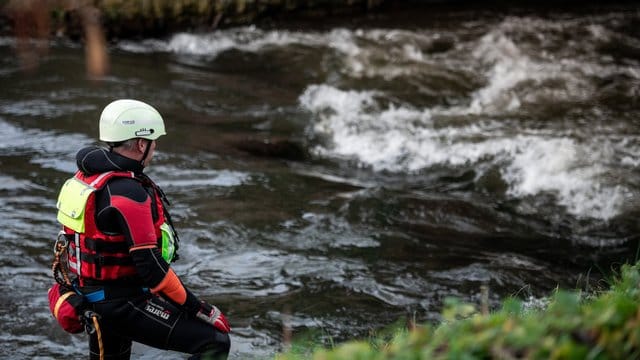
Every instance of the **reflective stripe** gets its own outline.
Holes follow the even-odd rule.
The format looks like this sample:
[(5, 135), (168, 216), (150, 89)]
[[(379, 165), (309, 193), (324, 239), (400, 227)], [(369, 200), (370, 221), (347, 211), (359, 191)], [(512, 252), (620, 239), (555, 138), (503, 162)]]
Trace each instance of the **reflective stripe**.
[(74, 238), (76, 253), (76, 264), (75, 268), (78, 276), (82, 277), (81, 268), (81, 261), (80, 240), (80, 234), (76, 232), (74, 235), (75, 240)]
[(68, 292), (67, 292), (58, 298), (54, 308), (54, 316), (57, 320), (58, 316), (58, 313), (60, 309), (60, 308), (66, 299), (70, 296), (74, 294), (74, 292), (70, 291)]

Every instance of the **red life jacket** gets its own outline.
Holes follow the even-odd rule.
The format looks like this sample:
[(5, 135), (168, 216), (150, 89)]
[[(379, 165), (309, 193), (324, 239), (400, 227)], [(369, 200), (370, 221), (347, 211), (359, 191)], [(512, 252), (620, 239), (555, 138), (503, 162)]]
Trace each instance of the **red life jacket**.
[[(70, 270), (78, 276), (80, 287), (84, 285), (86, 279), (106, 281), (115, 280), (135, 276), (137, 272), (132, 259), (129, 254), (129, 247), (123, 235), (109, 235), (99, 230), (96, 223), (96, 201), (95, 197), (96, 191), (101, 189), (112, 179), (118, 177), (137, 179), (133, 172), (118, 172), (114, 171), (90, 176), (86, 176), (79, 170), (74, 176), (75, 180), (79, 180), (90, 189), (95, 189), (88, 197), (84, 211), (84, 233), (77, 232), (63, 224), (63, 231), (69, 240), (68, 261)], [(164, 210), (159, 192), (154, 187), (154, 197), (151, 202), (152, 212), (158, 216), (154, 221), (154, 228), (156, 236), (161, 243), (162, 233), (160, 228), (164, 221)]]

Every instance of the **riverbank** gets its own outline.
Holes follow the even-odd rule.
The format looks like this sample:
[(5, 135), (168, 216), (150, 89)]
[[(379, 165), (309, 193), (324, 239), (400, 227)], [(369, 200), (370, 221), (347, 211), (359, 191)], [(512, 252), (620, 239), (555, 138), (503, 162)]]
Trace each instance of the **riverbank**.
[(416, 327), (410, 330), (400, 330), (390, 342), (375, 337), (368, 341), (351, 341), (330, 350), (320, 349), (309, 355), (304, 349), (277, 356), (278, 360), (290, 360), (302, 358), (312, 358), (316, 360), (369, 359), (552, 359), (637, 359), (640, 355), (640, 264), (625, 265), (609, 290), (594, 294), (586, 294), (579, 292), (556, 291), (548, 300), (548, 305), (542, 310), (524, 306), (521, 301), (514, 299), (505, 300), (501, 309), (491, 314), (478, 309), (473, 305), (452, 301), (442, 313), (443, 323), (435, 328), (429, 325)]
[[(346, 26), (380, 20), (398, 13), (403, 17), (415, 18), (417, 13), (423, 18), (454, 10), (473, 11), (517, 11), (534, 8), (540, 11), (556, 11), (564, 9), (575, 11), (586, 10), (603, 5), (596, 1), (577, 1), (573, 0), (553, 1), (484, 1), (480, 3), (474, 1), (460, 0), (263, 0), (143, 0), (136, 1), (118, 0), (23, 0), (0, 0), (0, 34), (35, 37), (62, 36), (77, 40), (89, 37), (87, 28), (93, 24), (100, 24), (106, 39), (162, 37), (179, 31), (210, 31), (215, 29), (254, 24), (268, 26), (289, 26), (293, 24), (304, 27)], [(607, 2), (608, 9), (616, 3), (624, 4), (628, 1)]]
[(14, 29), (31, 28), (34, 35), (43, 35), (48, 32), (52, 35), (65, 36), (78, 39), (84, 36), (87, 21), (99, 22), (103, 26), (107, 39), (121, 38), (152, 37), (161, 36), (179, 31), (203, 31), (226, 27), (251, 24), (264, 19), (282, 19), (286, 18), (313, 19), (362, 15), (374, 11), (391, 2), (387, 0), (317, 0), (313, 1), (283, 0), (149, 0), (142, 1), (106, 0), (85, 1), (69, 0), (49, 1), (45, 0), (31, 0), (27, 1), (8, 1), (0, 2), (0, 6), (3, 10), (0, 14), (0, 27), (5, 34)]

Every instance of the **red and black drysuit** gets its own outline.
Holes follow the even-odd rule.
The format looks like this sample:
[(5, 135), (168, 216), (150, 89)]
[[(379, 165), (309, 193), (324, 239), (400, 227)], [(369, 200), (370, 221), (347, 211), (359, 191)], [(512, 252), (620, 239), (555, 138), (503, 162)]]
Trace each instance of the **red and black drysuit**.
[[(79, 290), (88, 295), (104, 289), (105, 299), (89, 304), (99, 316), (105, 359), (130, 359), (132, 340), (157, 348), (193, 354), (191, 359), (210, 358), (227, 358), (230, 346), (229, 335), (194, 317), (201, 307), (201, 301), (185, 287), (162, 256), (158, 244), (161, 235), (159, 229), (166, 211), (161, 198), (163, 192), (142, 172), (143, 168), (139, 162), (100, 147), (88, 147), (79, 151), (76, 158), (79, 171), (75, 176), (84, 180), (95, 180), (108, 173), (106, 182), (95, 191), (95, 204), (87, 204), (86, 210), (94, 209), (93, 214), (85, 213), (86, 224), (94, 222), (98, 235), (108, 241), (88, 241), (80, 248), (88, 254), (80, 254), (81, 275), (79, 279)], [(89, 339), (91, 359), (99, 359), (99, 344), (95, 331)], [(71, 270), (77, 273), (73, 263), (77, 266), (76, 249), (72, 242), (69, 250)]]

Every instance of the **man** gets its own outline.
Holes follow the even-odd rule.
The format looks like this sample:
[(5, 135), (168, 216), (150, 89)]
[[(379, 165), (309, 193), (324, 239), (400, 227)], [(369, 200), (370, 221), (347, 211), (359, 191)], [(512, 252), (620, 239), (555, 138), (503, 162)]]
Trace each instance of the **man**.
[(185, 287), (169, 265), (177, 256), (178, 239), (166, 206), (166, 198), (160, 188), (143, 173), (144, 168), (152, 161), (158, 137), (166, 134), (162, 117), (153, 107), (140, 101), (124, 99), (114, 101), (104, 108), (100, 118), (99, 136), (110, 148), (92, 147), (81, 149), (77, 155), (78, 172), (62, 188), (58, 202), (58, 219), (63, 225), (63, 234), (68, 241), (68, 266), (74, 278), (75, 289), (84, 296), (90, 310), (98, 315), (96, 330), (89, 336), (90, 359), (130, 359), (132, 340), (154, 347), (193, 354), (192, 359), (226, 359), (230, 348), (229, 326), (225, 317), (216, 307), (201, 301)]

